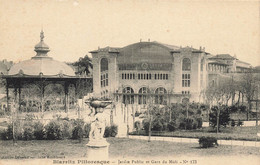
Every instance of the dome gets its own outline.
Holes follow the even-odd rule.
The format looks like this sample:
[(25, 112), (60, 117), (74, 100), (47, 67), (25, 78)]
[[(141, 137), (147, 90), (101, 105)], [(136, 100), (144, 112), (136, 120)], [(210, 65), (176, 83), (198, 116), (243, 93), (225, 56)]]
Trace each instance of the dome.
[(8, 75), (12, 75), (23, 74), (29, 76), (38, 76), (36, 75), (51, 76), (63, 75), (66, 76), (75, 76), (74, 70), (68, 65), (65, 63), (54, 60), (46, 54), (50, 51), (48, 45), (43, 42), (44, 34), (42, 30), (40, 37), (41, 37), (41, 41), (35, 46), (35, 50), (37, 54), (29, 60), (23, 61), (12, 66), (9, 71)]
[(11, 67), (10, 72), (9, 70), (9, 75), (13, 75), (20, 74), (22, 73), (26, 75), (30, 75), (34, 76), (42, 74), (45, 76), (52, 76), (62, 74), (68, 76), (75, 76), (75, 74), (72, 68), (66, 64), (65, 63), (54, 60), (51, 58), (42, 58), (36, 59), (38, 58), (33, 58), (30, 60), (23, 61), (19, 63), (18, 63)]

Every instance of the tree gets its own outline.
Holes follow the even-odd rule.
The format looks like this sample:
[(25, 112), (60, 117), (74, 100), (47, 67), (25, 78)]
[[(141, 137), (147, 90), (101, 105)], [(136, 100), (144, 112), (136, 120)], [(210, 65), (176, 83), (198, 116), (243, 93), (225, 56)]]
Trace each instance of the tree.
[(79, 60), (71, 64), (75, 67), (77, 67), (77, 71), (76, 74), (81, 74), (79, 75), (86, 73), (84, 74), (89, 74), (90, 72), (90, 68), (92, 69), (93, 67), (91, 58), (87, 55), (84, 56), (86, 57), (80, 57)]
[(257, 84), (259, 84), (259, 80), (255, 74), (254, 74), (252, 70), (251, 70), (248, 72), (243, 74), (240, 81), (240, 89), (244, 96), (246, 97), (248, 105), (247, 114), (247, 120), (249, 120), (249, 112), (250, 112), (252, 107), (251, 102), (257, 94)]
[(226, 127), (226, 125), (228, 125), (230, 118), (230, 114), (229, 110), (227, 106), (213, 106), (211, 109), (212, 112), (209, 115), (209, 119), (210, 123), (213, 128), (217, 128), (216, 129), (218, 133), (220, 126), (222, 126)]

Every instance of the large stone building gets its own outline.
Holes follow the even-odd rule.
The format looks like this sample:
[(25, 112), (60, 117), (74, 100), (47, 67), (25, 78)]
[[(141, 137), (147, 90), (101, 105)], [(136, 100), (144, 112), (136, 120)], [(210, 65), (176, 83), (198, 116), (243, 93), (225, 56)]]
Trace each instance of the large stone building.
[(180, 102), (185, 101), (193, 101), (197, 102), (202, 101), (200, 95), (201, 93), (210, 83), (214, 83), (219, 76), (220, 75), (238, 71), (242, 72), (250, 68), (250, 64), (238, 60), (237, 58), (227, 54), (215, 55), (215, 56), (205, 51), (205, 48), (195, 49), (191, 47), (180, 47), (164, 44), (157, 42), (139, 42), (121, 48), (107, 47), (96, 50), (90, 52), (93, 58), (93, 87), (95, 96), (108, 97), (114, 97), (118, 102), (143, 105), (151, 100), (156, 104), (163, 104)]

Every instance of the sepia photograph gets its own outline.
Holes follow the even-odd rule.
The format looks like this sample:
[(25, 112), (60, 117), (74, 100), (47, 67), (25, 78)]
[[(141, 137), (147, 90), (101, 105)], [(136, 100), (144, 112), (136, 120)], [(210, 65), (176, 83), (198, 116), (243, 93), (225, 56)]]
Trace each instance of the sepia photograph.
[(221, 164), (234, 165), (260, 165), (260, 15), (260, 0), (254, 0), (142, 0), (0, 0), (0, 148), (0, 165), (112, 165), (217, 165)]

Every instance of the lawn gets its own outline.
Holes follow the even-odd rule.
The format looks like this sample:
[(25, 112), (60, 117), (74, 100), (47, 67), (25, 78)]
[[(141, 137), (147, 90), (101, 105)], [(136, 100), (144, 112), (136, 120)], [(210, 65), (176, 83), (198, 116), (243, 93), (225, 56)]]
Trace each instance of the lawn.
[[(152, 136), (162, 136), (181, 137), (200, 138), (200, 137), (205, 136), (215, 137), (218, 139), (231, 140), (241, 140), (260, 141), (260, 137), (257, 137), (256, 128), (257, 127), (231, 127), (221, 128), (219, 133), (213, 132), (212, 128), (210, 127), (206, 127), (208, 128), (204, 128), (195, 130), (177, 130), (173, 132), (158, 132), (154, 131), (152, 132)], [(142, 130), (138, 132), (133, 132), (130, 134), (135, 135), (146, 135), (144, 130)], [(259, 132), (260, 132), (259, 128), (258, 131)]]
[[(212, 148), (204, 149), (198, 148), (199, 144), (189, 143), (177, 143), (171, 142), (153, 141), (149, 142), (144, 140), (139, 140), (123, 138), (109, 138), (106, 140), (110, 143), (109, 152), (110, 158), (127, 158), (129, 157), (140, 158), (173, 157), (185, 155), (186, 156), (260, 156), (259, 148), (255, 147), (231, 146), (219, 146), (216, 148)], [(89, 140), (85, 138), (81, 143), (77, 140), (47, 140), (17, 141), (17, 145), (13, 145), (12, 141), (1, 141), (0, 159), (35, 159), (47, 158), (51, 159), (66, 158), (64, 159), (73, 158), (78, 158), (86, 156), (86, 144)]]

